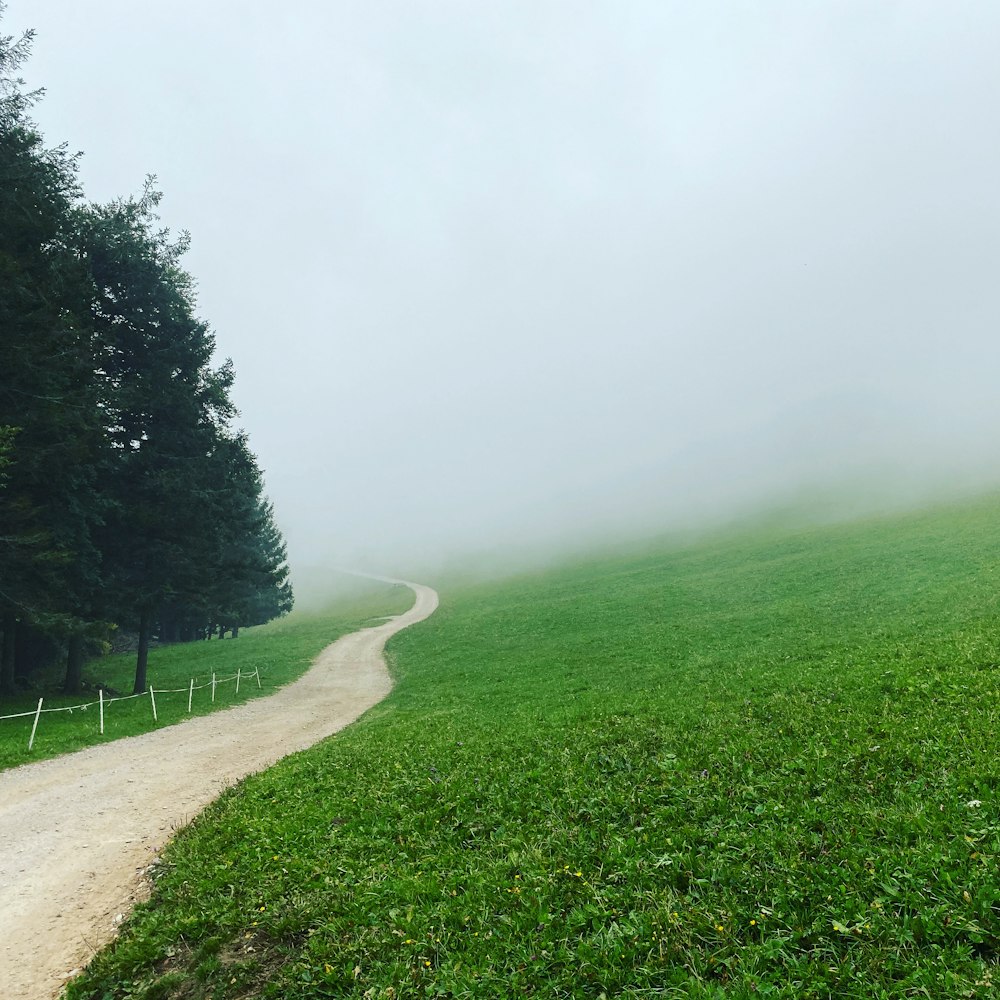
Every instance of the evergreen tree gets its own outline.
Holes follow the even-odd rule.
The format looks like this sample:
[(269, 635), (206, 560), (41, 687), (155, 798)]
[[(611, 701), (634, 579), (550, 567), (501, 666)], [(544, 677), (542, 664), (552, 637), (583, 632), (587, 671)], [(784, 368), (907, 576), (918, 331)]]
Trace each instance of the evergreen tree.
[(149, 182), (142, 197), (89, 208), (80, 219), (80, 247), (93, 282), (92, 316), (98, 340), (99, 375), (104, 386), (102, 403), (110, 445), (109, 491), (111, 506), (101, 538), (121, 622), (137, 628), (140, 637), (134, 691), (145, 691), (148, 647), (157, 610), (179, 594), (190, 593), (207, 573), (202, 557), (214, 530), (210, 515), (213, 505), (206, 473), (218, 435), (235, 411), (228, 395), (233, 376), (230, 363), (214, 370), (210, 364), (215, 342), (206, 325), (194, 315), (192, 281), (178, 263), (187, 246), (186, 237), (171, 243), (168, 232), (155, 229), (155, 209), (160, 197)]
[(82, 272), (72, 252), (71, 206), (77, 195), (75, 161), (61, 148), (47, 150), (28, 114), (39, 93), (27, 94), (15, 73), (30, 49), (30, 32), (19, 40), (0, 36), (0, 366), (0, 453), (3, 465), (0, 486), (0, 618), (4, 635), (0, 690), (9, 691), (15, 682), (14, 637), (19, 623), (33, 622), (66, 634), (78, 627), (85, 594), (96, 582), (99, 560), (90, 536), (99, 511), (93, 467), (103, 441), (92, 370), (90, 330), (81, 314), (85, 288)]
[(258, 624), (290, 611), (292, 601), (284, 542), (274, 522), (273, 509), (263, 492), (262, 474), (243, 434), (221, 441), (218, 455), (225, 471), (225, 486), (219, 493), (221, 507), (216, 516), (218, 553), (215, 564), (218, 570), (214, 584), (215, 620), (236, 635), (240, 626)]

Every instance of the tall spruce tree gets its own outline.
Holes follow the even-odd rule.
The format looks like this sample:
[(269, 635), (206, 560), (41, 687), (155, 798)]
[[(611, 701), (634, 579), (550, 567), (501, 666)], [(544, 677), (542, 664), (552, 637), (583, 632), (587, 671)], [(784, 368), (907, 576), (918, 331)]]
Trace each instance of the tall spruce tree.
[(218, 495), (221, 505), (216, 517), (218, 550), (215, 561), (217, 569), (213, 591), (213, 620), (236, 636), (240, 626), (258, 624), (288, 612), (292, 602), (284, 542), (274, 522), (272, 507), (264, 494), (262, 475), (244, 433), (221, 440), (217, 455), (224, 484)]
[(71, 205), (78, 194), (74, 159), (63, 148), (47, 149), (28, 114), (40, 93), (26, 93), (16, 72), (30, 50), (31, 33), (19, 39), (0, 37), (0, 367), (0, 445), (4, 467), (0, 488), (0, 619), (4, 636), (0, 661), (0, 691), (11, 691), (15, 675), (15, 630), (29, 623), (69, 635), (79, 628), (87, 593), (96, 583), (100, 559), (92, 543), (92, 530), (99, 515), (93, 466), (103, 442), (91, 362), (92, 340), (84, 310), (85, 292), (84, 276), (72, 251)]
[(92, 317), (98, 340), (98, 374), (104, 388), (103, 406), (111, 449), (110, 508), (101, 537), (109, 578), (122, 621), (138, 630), (139, 642), (134, 691), (145, 691), (149, 642), (157, 611), (176, 596), (195, 590), (208, 573), (202, 557), (215, 529), (210, 513), (213, 506), (207, 472), (218, 436), (235, 411), (228, 394), (233, 379), (231, 365), (211, 368), (214, 340), (206, 325), (194, 315), (193, 282), (179, 264), (188, 240), (171, 241), (167, 232), (156, 227), (156, 209), (160, 196), (149, 181), (142, 197), (87, 208), (80, 221), (80, 248), (93, 282)]

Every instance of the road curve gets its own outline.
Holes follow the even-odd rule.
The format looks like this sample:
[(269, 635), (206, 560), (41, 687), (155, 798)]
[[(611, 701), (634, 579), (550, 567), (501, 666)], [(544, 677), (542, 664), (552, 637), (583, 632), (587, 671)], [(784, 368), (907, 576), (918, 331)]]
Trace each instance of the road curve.
[(113, 937), (117, 925), (145, 889), (144, 875), (164, 842), (231, 784), (340, 730), (388, 694), (392, 683), (382, 654), (386, 642), (393, 634), (433, 614), (439, 597), (429, 586), (377, 577), (412, 588), (416, 598), (412, 609), (379, 625), (344, 636), (323, 651), (306, 674), (272, 696), (155, 731), (0, 773), (0, 995), (5, 1000), (54, 1000), (67, 978)]

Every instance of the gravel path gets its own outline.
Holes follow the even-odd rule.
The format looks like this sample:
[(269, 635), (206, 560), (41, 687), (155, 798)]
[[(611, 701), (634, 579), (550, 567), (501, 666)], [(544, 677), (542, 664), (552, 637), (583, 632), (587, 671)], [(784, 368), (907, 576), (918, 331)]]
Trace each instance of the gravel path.
[(66, 980), (113, 937), (117, 926), (148, 887), (146, 873), (164, 842), (231, 784), (339, 730), (387, 695), (392, 684), (381, 652), (389, 636), (427, 617), (437, 608), (438, 595), (428, 587), (407, 583), (417, 597), (411, 610), (382, 624), (343, 637), (324, 651), (303, 677), (269, 697), (166, 728), (0, 773), (0, 996), (5, 1000), (53, 1000)]

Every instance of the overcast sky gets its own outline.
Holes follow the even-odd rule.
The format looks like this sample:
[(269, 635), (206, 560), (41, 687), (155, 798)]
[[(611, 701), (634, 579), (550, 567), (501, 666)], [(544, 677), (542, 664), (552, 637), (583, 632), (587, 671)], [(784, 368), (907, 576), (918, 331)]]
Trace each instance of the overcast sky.
[(38, 30), (25, 78), (48, 91), (35, 116), (49, 141), (84, 151), (80, 178), (92, 201), (140, 192), (146, 173), (159, 175), (164, 223), (193, 235), (187, 266), (199, 283), (199, 308), (237, 369), (236, 399), (265, 473), (300, 585), (329, 563), (402, 573), (457, 553), (539, 547), (589, 531), (654, 530), (698, 514), (719, 518), (807, 486), (836, 493), (868, 481), (899, 496), (968, 480), (995, 481), (1000, 467), (1000, 127), (1000, 4), (951, 2), (629, 2), (186, 0), (154, 5), (127, 0), (10, 0), (0, 31)]

